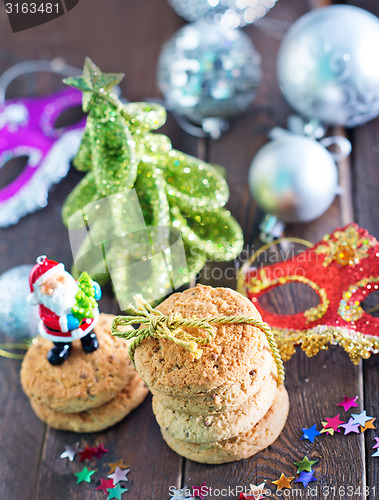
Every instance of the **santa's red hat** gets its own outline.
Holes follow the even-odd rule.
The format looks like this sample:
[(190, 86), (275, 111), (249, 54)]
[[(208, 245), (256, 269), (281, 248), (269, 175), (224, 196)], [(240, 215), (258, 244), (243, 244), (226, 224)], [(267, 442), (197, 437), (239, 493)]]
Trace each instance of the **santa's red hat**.
[(64, 265), (53, 260), (49, 260), (44, 254), (36, 259), (36, 263), (32, 269), (29, 276), (29, 282), (31, 294), (29, 298), (29, 302), (33, 304), (38, 304), (38, 298), (36, 292), (38, 288), (49, 276), (54, 274), (58, 271), (64, 271)]

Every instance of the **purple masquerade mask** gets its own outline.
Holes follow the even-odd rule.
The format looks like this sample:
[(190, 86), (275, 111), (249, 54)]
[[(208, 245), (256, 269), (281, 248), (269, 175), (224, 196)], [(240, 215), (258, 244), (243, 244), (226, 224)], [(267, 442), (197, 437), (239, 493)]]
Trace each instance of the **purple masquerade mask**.
[[(19, 175), (11, 182), (0, 190), (0, 227), (5, 227), (18, 222), (20, 218), (47, 205), (48, 189), (54, 184), (59, 182), (68, 172), (71, 161), (78, 151), (85, 123), (85, 118), (76, 124), (61, 128), (55, 128), (56, 120), (62, 113), (70, 108), (80, 106), (82, 99), (81, 93), (74, 89), (68, 88), (56, 93), (42, 97), (15, 99), (6, 101), (0, 107), (0, 169), (11, 159), (22, 156), (28, 156), (27, 164)], [(72, 67), (65, 71), (49, 68), (50, 71), (66, 74), (72, 72)], [(16, 76), (30, 70), (19, 72)], [(24, 63), (31, 67), (33, 63)]]

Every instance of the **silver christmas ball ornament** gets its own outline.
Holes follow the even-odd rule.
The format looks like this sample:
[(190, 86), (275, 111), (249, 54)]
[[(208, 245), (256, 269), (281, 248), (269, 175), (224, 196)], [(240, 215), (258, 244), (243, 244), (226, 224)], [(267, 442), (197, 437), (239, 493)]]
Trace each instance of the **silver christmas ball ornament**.
[(324, 213), (330, 206), (339, 190), (337, 167), (331, 155), (324, 146), (312, 139), (287, 133), (279, 138), (269, 142), (260, 149), (252, 161), (249, 173), (249, 185), (253, 196), (262, 210), (275, 216), (286, 223), (305, 222), (315, 219)]
[(158, 85), (165, 98), (167, 107), (184, 116), (193, 123), (202, 124), (203, 120), (209, 118), (227, 118), (245, 110), (253, 100), (261, 78), (260, 57), (248, 36), (239, 30), (224, 27), (203, 20), (199, 20), (180, 29), (163, 47), (158, 61), (157, 76)]
[(308, 118), (315, 118), (327, 124), (338, 124), (349, 128), (366, 122), (379, 115), (379, 18), (360, 8), (347, 5), (335, 5), (313, 10), (302, 17), (293, 24), (283, 39), (278, 53), (277, 70), (280, 87), (288, 103), (301, 114)]
[(0, 276), (0, 332), (8, 335), (16, 339), (23, 339), (38, 335), (38, 326), (40, 321), (38, 311), (38, 307), (30, 305), (26, 300), (30, 293), (29, 284), (29, 274), (33, 266), (31, 265), (22, 265), (10, 269)]
[(170, 4), (178, 14), (188, 21), (192, 22), (202, 18), (215, 22), (227, 27), (236, 28), (245, 26), (254, 22), (258, 19), (266, 15), (269, 10), (274, 6), (277, 0), (168, 0)]

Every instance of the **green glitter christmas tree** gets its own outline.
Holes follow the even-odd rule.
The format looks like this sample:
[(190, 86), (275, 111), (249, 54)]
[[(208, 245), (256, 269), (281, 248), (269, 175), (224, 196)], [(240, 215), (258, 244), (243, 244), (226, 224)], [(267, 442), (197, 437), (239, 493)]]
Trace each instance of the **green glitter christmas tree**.
[(81, 321), (86, 318), (93, 318), (94, 314), (93, 310), (97, 307), (97, 303), (94, 298), (95, 294), (93, 286), (92, 281), (87, 272), (83, 272), (80, 276), (78, 282), (78, 289), (77, 293), (75, 297), (76, 303), (72, 308), (72, 313), (74, 317)]
[[(63, 221), (70, 229), (83, 227), (83, 220), (89, 232), (76, 255), (76, 270), (87, 270), (94, 280), (104, 283), (111, 278), (119, 302), (135, 293), (142, 293), (147, 300), (156, 298), (157, 290), (163, 296), (174, 287), (169, 273), (164, 277), (155, 257), (158, 249), (147, 250), (147, 242), (159, 239), (163, 232), (158, 228), (171, 228), (170, 242), (176, 232), (182, 237), (187, 261), (186, 269), (176, 265), (175, 256), (167, 246), (164, 257), (168, 268), (182, 274), (182, 284), (199, 272), (207, 260), (231, 260), (240, 253), (243, 243), (242, 229), (228, 211), (223, 208), (229, 197), (229, 191), (225, 179), (212, 165), (173, 149), (167, 136), (151, 132), (166, 122), (166, 110), (158, 104), (138, 103), (123, 104), (112, 90), (122, 80), (123, 74), (105, 74), (87, 58), (82, 76), (63, 81), (83, 92), (83, 110), (88, 113), (85, 131), (74, 165), (78, 170), (88, 172), (67, 198), (62, 211)], [(143, 226), (149, 228), (149, 238), (139, 222), (138, 211), (125, 195), (131, 188), (135, 189), (143, 219)], [(149, 262), (143, 269), (133, 265), (142, 259)]]

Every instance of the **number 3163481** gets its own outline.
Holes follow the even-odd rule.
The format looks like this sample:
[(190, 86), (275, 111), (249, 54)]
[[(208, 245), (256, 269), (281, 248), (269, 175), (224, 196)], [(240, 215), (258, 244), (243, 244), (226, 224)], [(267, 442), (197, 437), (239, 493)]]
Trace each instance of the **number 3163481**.
[(48, 14), (59, 13), (60, 3), (53, 3), (49, 2), (38, 5), (35, 3), (29, 3), (23, 2), (21, 3), (6, 3), (5, 6), (7, 14)]

